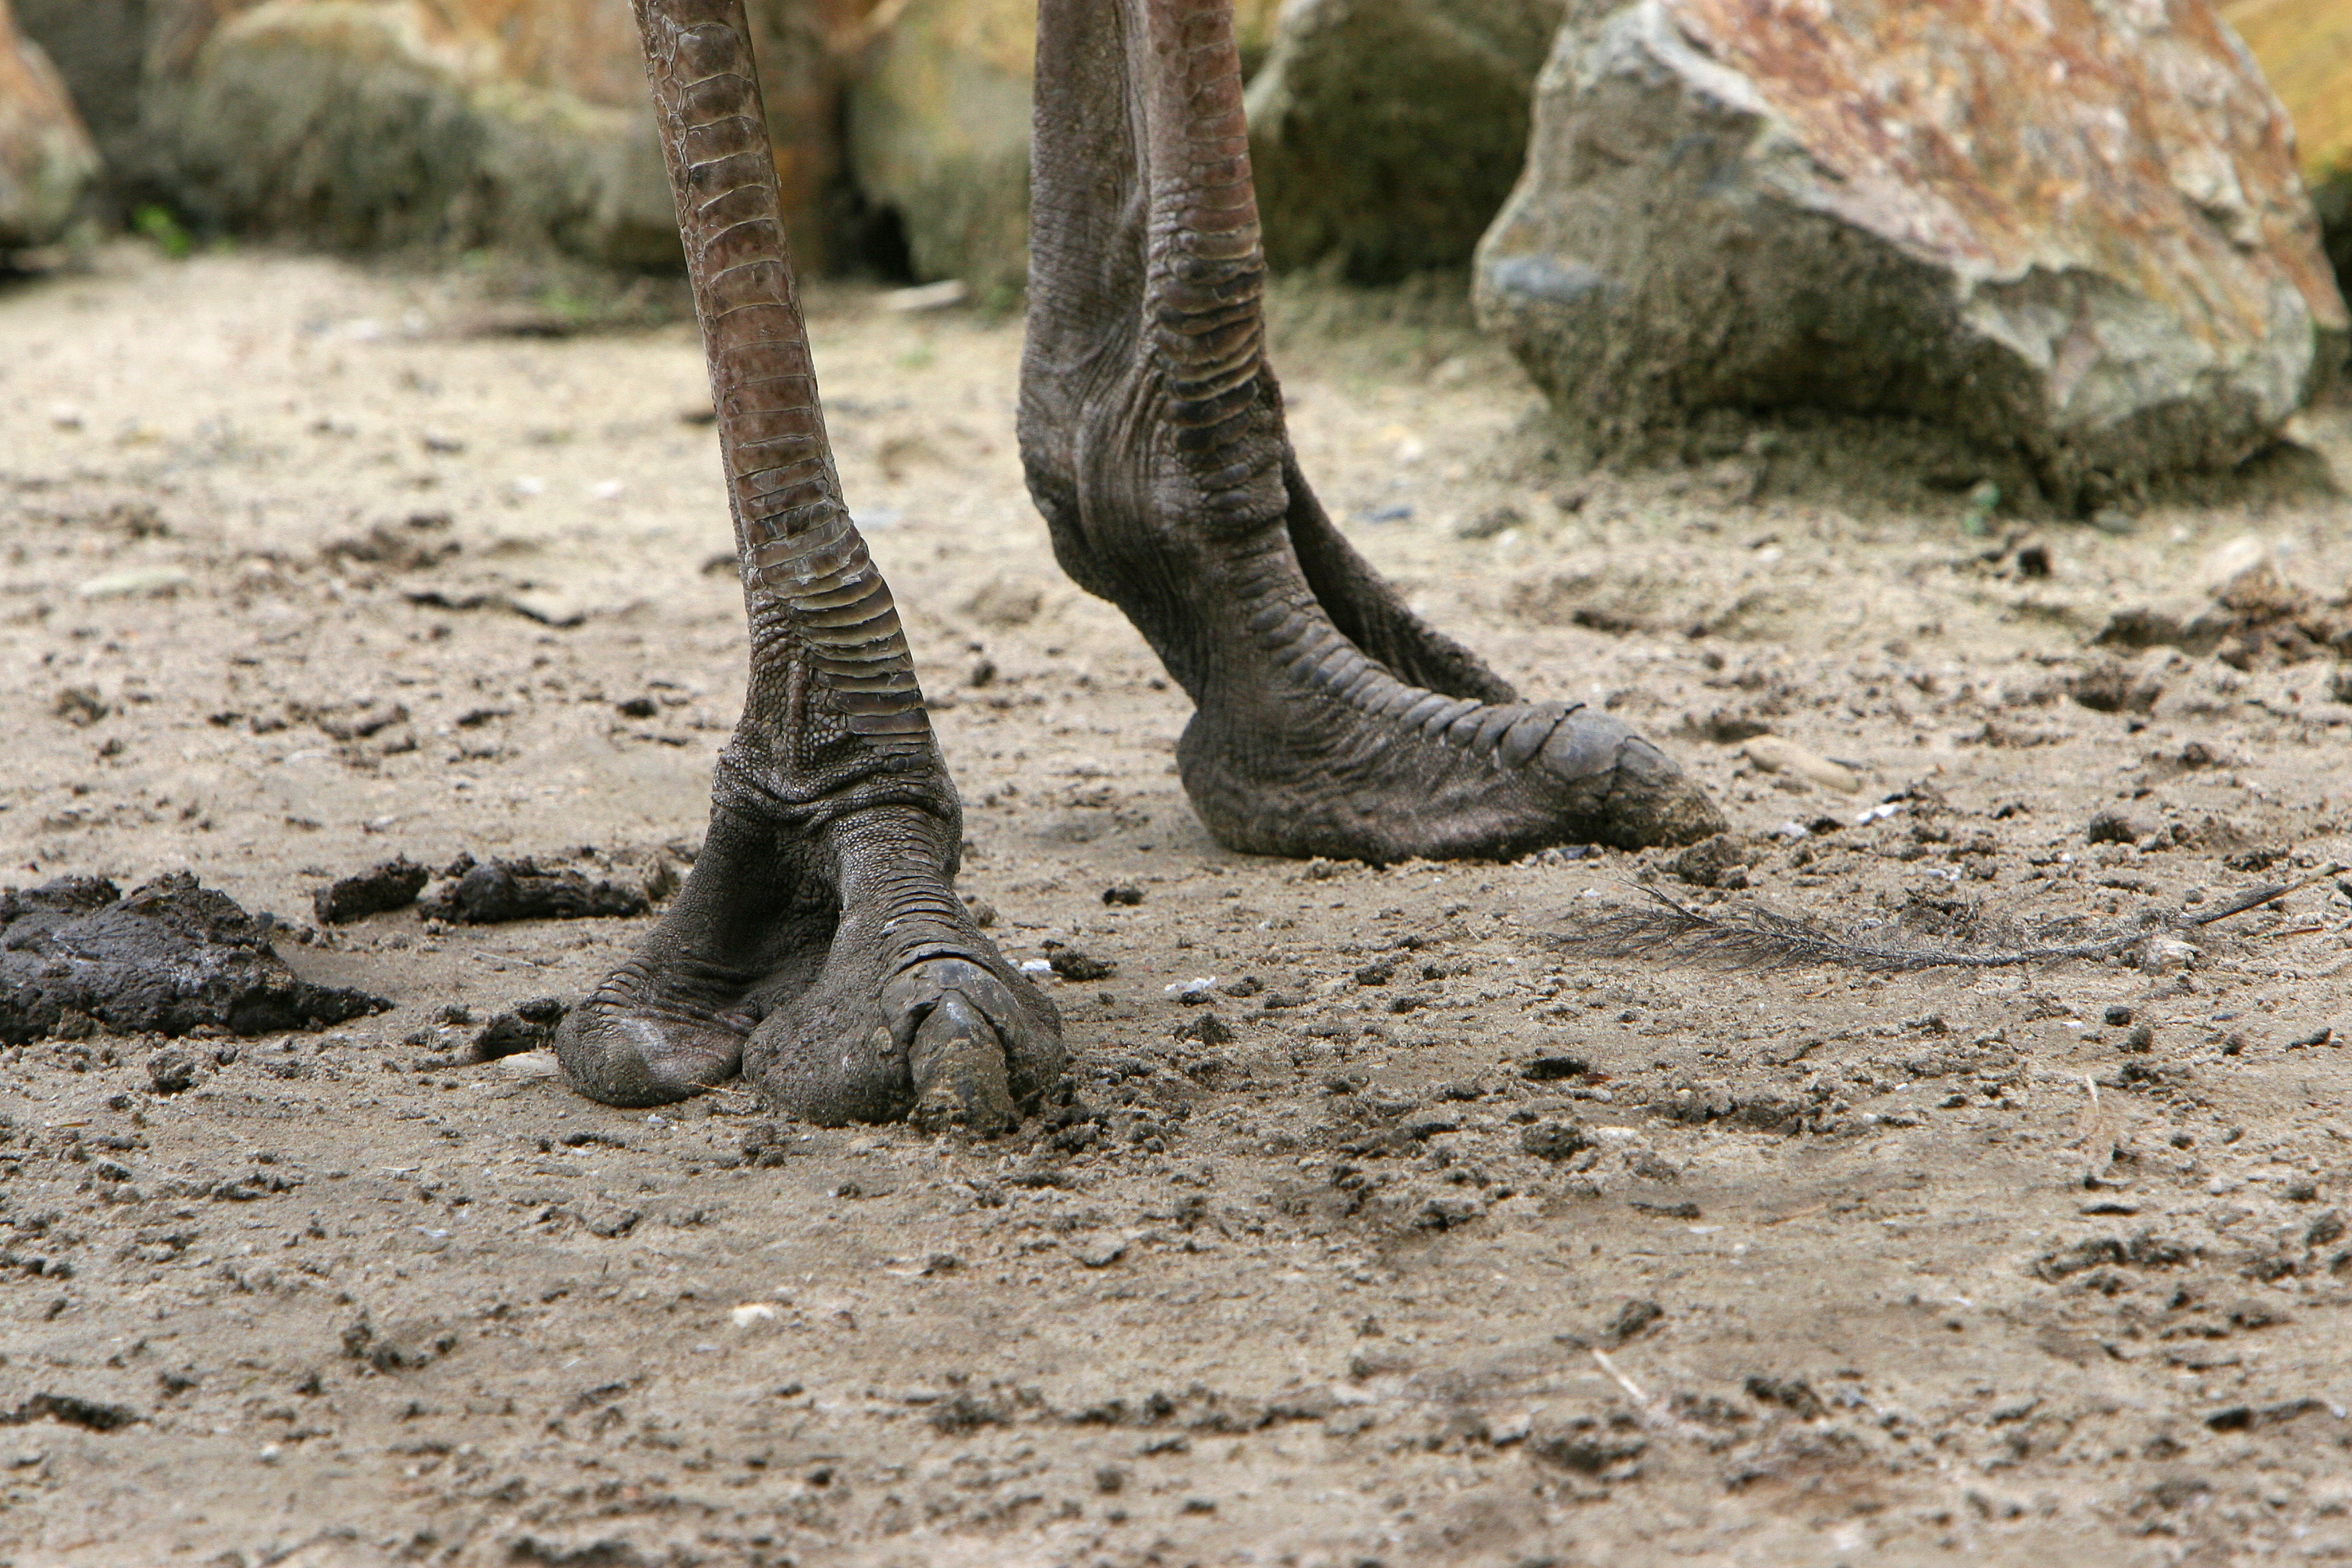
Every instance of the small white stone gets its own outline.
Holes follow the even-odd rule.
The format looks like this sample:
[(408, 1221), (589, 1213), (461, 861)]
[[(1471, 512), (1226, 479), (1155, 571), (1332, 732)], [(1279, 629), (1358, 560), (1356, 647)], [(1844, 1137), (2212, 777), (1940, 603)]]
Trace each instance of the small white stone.
[(1865, 783), (1860, 771), (1850, 765), (1823, 756), (1784, 737), (1767, 734), (1752, 738), (1742, 746), (1742, 754), (1759, 772), (1790, 773), (1843, 793), (1858, 793)]
[(2140, 965), (2143, 972), (2152, 975), (2165, 975), (2192, 966), (2200, 955), (2200, 949), (2184, 941), (2168, 937), (2153, 939), (2145, 946)]
[(193, 579), (186, 570), (175, 566), (152, 565), (131, 568), (89, 580), (77, 586), (77, 595), (86, 599), (106, 599), (172, 592), (189, 584)]
[(746, 1302), (732, 1308), (730, 1313), (730, 1321), (734, 1326), (740, 1329), (751, 1327), (758, 1323), (775, 1320), (778, 1316), (777, 1308), (765, 1302)]

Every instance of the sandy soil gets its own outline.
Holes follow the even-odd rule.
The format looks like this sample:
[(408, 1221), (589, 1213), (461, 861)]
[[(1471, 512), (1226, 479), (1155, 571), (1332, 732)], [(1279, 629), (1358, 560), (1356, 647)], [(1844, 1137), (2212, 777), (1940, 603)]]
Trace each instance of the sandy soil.
[[(2352, 1557), (2352, 908), (2331, 880), (2200, 936), (2190, 967), (2157, 975), (2120, 963), (1881, 976), (1570, 957), (1549, 939), (1641, 880), (1709, 902), (1658, 855), (1372, 868), (1243, 859), (1205, 840), (1172, 776), (1184, 706), (1124, 621), (1059, 578), (1012, 449), (1018, 324), (886, 312), (871, 291), (822, 289), (813, 317), (845, 480), (904, 607), (970, 820), (966, 880), (1016, 958), (1072, 945), (1117, 965), (1107, 981), (1054, 984), (1081, 1064), (1087, 1113), (992, 1144), (776, 1126), (740, 1090), (649, 1116), (581, 1101), (540, 1052), (465, 1066), (478, 1022), (529, 997), (576, 995), (643, 931), (637, 919), (446, 928), (403, 910), (280, 943), (300, 973), (394, 998), (393, 1012), (311, 1035), (194, 1040), (197, 1082), (157, 1093), (152, 1037), (46, 1040), (0, 1052), (0, 1555), (13, 1564), (1532, 1564), (2339, 1561)], [(458, 284), (256, 255), (168, 263), (131, 249), (0, 296), (1, 881), (102, 872), (126, 887), (178, 868), (303, 928), (318, 887), (391, 856), (568, 855), (656, 887), (690, 855), (742, 673), (734, 589), (698, 351), (682, 327), (548, 342), (469, 335), (479, 300)], [(1849, 430), (1729, 437), (1686, 470), (1578, 479), (1548, 460), (1532, 391), (1496, 348), (1382, 298), (1289, 296), (1278, 341), (1305, 462), (1371, 556), (1533, 694), (1597, 697), (1671, 744), (1726, 801), (1755, 897), (1833, 920), (1981, 904), (2026, 921), (2126, 921), (2345, 856), (2352, 689), (2338, 663), (2091, 647), (2116, 609), (2186, 604), (2258, 560), (2326, 599), (2352, 578), (2352, 507), (2281, 484), (2144, 515), (2131, 531), (1966, 529), (1968, 473), (1886, 478)], [(1859, 770), (1853, 795), (1744, 762), (1737, 737), (1758, 725)], [(2305, 432), (2342, 464), (2352, 443), (2340, 410)], [(2121, 813), (2136, 843), (2088, 840), (2098, 814)]]

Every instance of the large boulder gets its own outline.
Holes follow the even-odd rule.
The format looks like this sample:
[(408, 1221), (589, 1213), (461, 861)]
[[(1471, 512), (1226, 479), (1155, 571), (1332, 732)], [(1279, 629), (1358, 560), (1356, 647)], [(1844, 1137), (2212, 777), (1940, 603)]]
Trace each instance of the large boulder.
[(103, 167), (99, 188), (102, 195), (113, 196), (129, 184), (123, 176), (136, 164), (139, 128), (138, 87), (145, 48), (144, 16), (148, 0), (14, 0), (18, 30), (39, 46), (57, 69), (91, 137)]
[(143, 115), (150, 132), (163, 139), (178, 202), (201, 218), (242, 229), (285, 233), (330, 246), (367, 248), (418, 244), (543, 243), (611, 263), (659, 264), (676, 251), (675, 219), (648, 110), (598, 104), (572, 90), (537, 88), (510, 75), (498, 37), (416, 0), (268, 0), (212, 29), (181, 72), (151, 79)]
[(2352, 0), (2237, 0), (2221, 13), (2245, 41), (2294, 124), (2302, 172), (2321, 223), (2326, 247), (2341, 288), (2352, 289)]
[(0, 253), (43, 246), (61, 237), (98, 170), (98, 156), (62, 81), (39, 47), (18, 32), (7, 0), (0, 0)]
[(1563, 0), (1293, 0), (1281, 10), (1269, 58), (1250, 84), (1247, 99), (1251, 152), (1269, 264), (1282, 269), (1335, 259), (1345, 274), (1364, 281), (1391, 280), (1419, 270), (1463, 267), (1510, 191), (1523, 163), (1534, 87), (1562, 17)]
[(2025, 461), (2059, 504), (2091, 507), (2166, 471), (2231, 466), (2259, 448), (2321, 385), (2344, 350), (2347, 321), (2294, 164), (2289, 121), (2244, 51), (2200, 0), (2022, 7), (1984, 0), (1840, 0), (1833, 27), (1822, 6), (1742, 0), (1640, 0), (1564, 26), (1540, 81), (1526, 172), (1477, 253), (1475, 297), (1575, 429), (1601, 449), (1643, 445), (1702, 410), (1801, 405), (1920, 415)]
[[(912, 271), (922, 279), (964, 279), (983, 297), (1006, 295), (1021, 287), (1026, 273), (1032, 87), (1035, 45), (1035, 0), (908, 0), (903, 6), (881, 5), (848, 96), (848, 159), (859, 197), (896, 220)], [(1265, 55), (1277, 0), (1235, 0), (1235, 26), (1245, 63)]]
[(1035, 42), (1035, 0), (910, 0), (876, 41), (848, 96), (848, 153), (855, 184), (866, 200), (897, 215), (909, 263), (919, 279), (961, 278), (984, 293), (1015, 290), (1026, 273), (1032, 79)]
[[(285, 234), (330, 246), (551, 247), (610, 265), (670, 266), (679, 258), (674, 213), (650, 111), (635, 24), (626, 0), (24, 0), (29, 29), (50, 39), (108, 153), (120, 201), (163, 199), (202, 225)], [(751, 12), (793, 237), (821, 265), (841, 168), (837, 121), (845, 68), (835, 36), (863, 15), (864, 0), (751, 0)]]

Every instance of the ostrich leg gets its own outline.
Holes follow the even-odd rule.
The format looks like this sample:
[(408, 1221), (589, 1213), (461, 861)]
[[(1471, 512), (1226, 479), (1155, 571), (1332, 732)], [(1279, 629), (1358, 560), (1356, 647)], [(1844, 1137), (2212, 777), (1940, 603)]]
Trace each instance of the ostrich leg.
[(784, 1111), (823, 1123), (897, 1119), (1002, 1126), (1057, 1077), (1065, 1061), (1055, 1009), (970, 922), (952, 888), (961, 830), (958, 799), (935, 742), (892, 598), (841, 500), (779, 213), (777, 184), (740, 0), (635, 0), (709, 366), (750, 628), (750, 674), (744, 712), (718, 764), (706, 845), (673, 906), (642, 947), (567, 1019), (555, 1047), (570, 1081), (593, 1099), (632, 1106), (679, 1099), (740, 1071)]
[(1422, 624), (1332, 527), (1297, 468), (1265, 351), (1260, 303), (1264, 273), (1229, 0), (1042, 0), (1036, 77), (1030, 300), (1019, 426), (1027, 479), (1066, 573), (1126, 612), (1198, 707), (1179, 744), (1179, 770), (1196, 809), (1217, 839), (1238, 851), (1390, 860), (1405, 857), (1505, 857), (1552, 844), (1597, 840), (1623, 847), (1690, 841), (1723, 828), (1716, 806), (1659, 751), (1617, 721), (1577, 704), (1525, 702), (1471, 653)]

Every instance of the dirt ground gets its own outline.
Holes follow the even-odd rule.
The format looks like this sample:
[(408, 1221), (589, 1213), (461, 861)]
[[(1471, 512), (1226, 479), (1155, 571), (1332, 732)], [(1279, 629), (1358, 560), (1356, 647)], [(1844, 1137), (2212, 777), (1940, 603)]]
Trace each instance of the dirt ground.
[[(698, 352), (682, 325), (558, 339), (486, 335), (473, 284), (256, 254), (170, 262), (133, 247), (0, 293), (1, 882), (187, 871), (293, 927), (279, 950), (304, 976), (379, 992), (394, 1010), (315, 1033), (180, 1040), (195, 1081), (167, 1095), (155, 1037), (41, 1039), (0, 1056), (0, 1562), (31, 1564), (1455, 1564), (2352, 1561), (2351, 902), (2335, 878), (2196, 935), (2187, 967), (2108, 963), (1888, 975), (1575, 956), (1553, 939), (1644, 881), (1700, 906), (1745, 896), (1832, 921), (1995, 913), (2112, 925), (2352, 858), (2352, 669), (2318, 647), (2352, 579), (2352, 509), (2273, 462), (2275, 481), (2095, 527), (2010, 522), (1967, 472), (1895, 471), (1850, 429), (1735, 431), (1675, 470), (1578, 477), (1549, 454), (1529, 384), (1451, 310), (1301, 289), (1283, 297), (1276, 341), (1305, 465), (1371, 557), (1534, 696), (1597, 698), (1675, 750), (1748, 835), (1700, 858), (1544, 855), (1518, 864), (1297, 865), (1223, 853), (1192, 818), (1171, 761), (1186, 705), (1121, 618), (1057, 574), (1012, 444), (1019, 323), (889, 311), (873, 289), (818, 289), (812, 321), (845, 482), (903, 607), (969, 818), (965, 880), (1015, 959), (1076, 949), (1116, 966), (1098, 982), (1052, 981), (1084, 1083), (1078, 1110), (994, 1143), (776, 1125), (740, 1089), (648, 1115), (582, 1101), (540, 1050), (469, 1066), (480, 1024), (528, 998), (575, 996), (643, 934), (647, 917), (452, 927), (408, 910), (311, 931), (314, 891), (384, 858), (536, 854), (658, 891), (690, 857), (740, 683), (741, 631)], [(2189, 649), (2093, 647), (2118, 611), (2216, 614), (2214, 588), (2264, 561), (2309, 603), (2264, 602)], [(1760, 729), (1852, 769), (1767, 772), (1745, 753)], [(2336, 409), (2300, 432), (2352, 477), (2352, 415)]]

